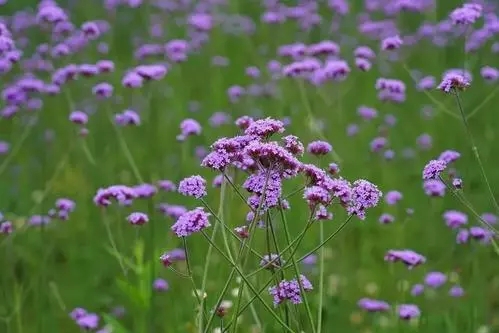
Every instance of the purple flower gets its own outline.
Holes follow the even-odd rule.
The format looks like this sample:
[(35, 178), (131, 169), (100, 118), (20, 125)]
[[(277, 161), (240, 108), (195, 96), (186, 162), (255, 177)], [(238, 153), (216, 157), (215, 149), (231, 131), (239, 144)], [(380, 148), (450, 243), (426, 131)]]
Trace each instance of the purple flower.
[(437, 89), (441, 90), (446, 93), (450, 93), (455, 90), (465, 90), (470, 84), (470, 80), (462, 74), (454, 72), (450, 72), (445, 74), (441, 82), (437, 87)]
[(284, 132), (284, 125), (282, 121), (277, 120), (270, 118), (264, 118), (266, 119), (261, 119), (251, 122), (244, 132), (245, 135), (252, 136), (256, 136), (264, 139), (270, 137), (271, 135)]
[(418, 90), (422, 91), (423, 90), (429, 90), (434, 88), (436, 84), (436, 78), (432, 76), (426, 76), (422, 78), (421, 78), (418, 83), (417, 86)]
[(389, 311), (390, 307), (390, 306), (387, 302), (380, 300), (373, 299), (367, 298), (361, 298), (357, 303), (358, 306), (362, 309), (368, 312), (384, 312)]
[(378, 113), (376, 109), (365, 106), (360, 106), (357, 110), (358, 115), (362, 118), (366, 120), (370, 120), (375, 119), (378, 115)]
[(410, 270), (414, 267), (418, 266), (426, 262), (426, 258), (420, 254), (417, 253), (411, 250), (389, 250), (385, 256), (385, 261), (394, 262), (401, 262), (405, 264)]
[(493, 233), (487, 229), (485, 229), (481, 227), (473, 226), (474, 227), (470, 227), (469, 232), (470, 236), (474, 239), (481, 241), (483, 243), (488, 243), (493, 236)]
[(317, 262), (317, 255), (313, 254), (310, 254), (303, 259), (302, 263), (305, 265), (315, 265)]
[(108, 83), (104, 82), (102, 83), (100, 83), (94, 86), (92, 90), (93, 94), (99, 97), (104, 98), (110, 98), (113, 94), (114, 89), (112, 85)]
[(323, 188), (327, 190), (332, 196), (339, 199), (341, 204), (347, 205), (352, 204), (356, 204), (353, 202), (353, 196), (354, 196), (352, 187), (350, 183), (346, 180), (342, 178), (335, 178), (333, 179), (327, 176), (322, 179), (318, 181), (318, 185)]
[(13, 231), (13, 226), (11, 222), (9, 221), (3, 221), (5, 222), (0, 222), (0, 234), (7, 235), (12, 233)]
[(273, 253), (264, 255), (260, 262), (260, 267), (263, 267), (270, 270), (277, 269), (281, 267), (285, 262), (278, 254)]
[(437, 179), (439, 178), (441, 173), (447, 168), (447, 163), (441, 160), (430, 160), (426, 165), (423, 170), (422, 179), (425, 180)]
[(411, 292), (410, 292), (412, 296), (417, 296), (421, 295), (424, 291), (424, 285), (422, 284), (416, 284), (411, 288)]
[(298, 137), (291, 135), (289, 135), (282, 138), (283, 144), (284, 142), (284, 147), (291, 153), (296, 156), (300, 156), (302, 155), (304, 151), (304, 147)]
[(177, 137), (178, 140), (181, 141), (185, 140), (187, 137), (195, 135), (200, 135), (202, 131), (202, 127), (201, 126), (196, 120), (192, 119), (186, 119), (181, 122), (180, 126), (181, 132)]
[(142, 225), (148, 222), (149, 220), (149, 216), (148, 218), (147, 214), (139, 212), (134, 212), (130, 214), (129, 214), (127, 218), (127, 220), (130, 224), (135, 225)]
[(100, 318), (96, 314), (92, 313), (86, 313), (86, 314), (76, 319), (76, 322), (79, 327), (85, 330), (94, 330), (98, 327)]
[(87, 124), (88, 120), (88, 118), (87, 114), (81, 111), (74, 111), (70, 114), (69, 119), (70, 121), (74, 123), (79, 125), (83, 125)]
[(274, 168), (279, 169), (284, 178), (288, 178), (296, 176), (300, 170), (301, 164), (295, 157), (284, 148), (279, 146), (276, 142), (261, 143), (263, 142), (251, 141), (244, 149), (244, 153), (248, 156), (256, 160), (259, 160), (262, 165), (273, 165)]
[(250, 125), (250, 124), (254, 122), (254, 119), (251, 117), (247, 116), (243, 116), (236, 119), (235, 124), (237, 127), (243, 130), (246, 130)]
[(207, 195), (206, 186), (207, 182), (204, 178), (198, 175), (195, 175), (184, 179), (179, 183), (178, 190), (179, 193), (185, 196), (191, 196), (199, 199)]
[(421, 134), (416, 140), (417, 145), (423, 150), (429, 150), (432, 146), (432, 138), (429, 134), (425, 133), (423, 134)]
[(383, 154), (384, 158), (387, 160), (392, 160), (395, 156), (395, 152), (393, 150), (390, 149), (386, 150)]
[(302, 304), (302, 298), (301, 291), (302, 287), (305, 292), (313, 289), (312, 285), (308, 279), (304, 276), (300, 274), (300, 283), (297, 279), (287, 280), (282, 280), (276, 285), (269, 288), (269, 293), (273, 298), (274, 306), (277, 306), (285, 301), (289, 301), (293, 304)]
[(180, 248), (175, 248), (165, 254), (169, 255), (170, 259), (174, 261), (184, 261), (186, 258), (186, 253), (184, 249)]
[(370, 60), (374, 59), (376, 56), (373, 50), (367, 46), (358, 46), (354, 51), (354, 56), (357, 58), (362, 58)]
[(402, 304), (398, 306), (398, 314), (400, 318), (404, 320), (408, 320), (419, 317), (421, 314), (420, 310), (417, 305), (411, 304)]
[(476, 3), (466, 3), (461, 7), (457, 8), (450, 13), (450, 18), (453, 24), (458, 25), (472, 25), (478, 19), (482, 16), (482, 10), (483, 10), (481, 5)]
[(179, 217), (175, 223), (171, 228), (174, 233), (179, 237), (186, 237), (194, 233), (199, 232), (206, 228), (210, 226), (209, 219), (210, 214), (205, 212), (203, 207), (198, 207), (193, 210), (185, 212)]
[(499, 218), (494, 214), (492, 213), (483, 213), (481, 216), (482, 220), (489, 224), (495, 224), (497, 223)]
[(377, 137), (373, 139), (370, 144), (370, 150), (373, 152), (378, 152), (385, 148), (388, 144), (388, 140), (384, 137)]
[(396, 36), (388, 37), (382, 40), (381, 45), (381, 49), (384, 50), (394, 50), (398, 49), (402, 46), (403, 42), (401, 38), (397, 35)]
[(426, 195), (428, 196), (435, 197), (443, 197), (445, 194), (446, 187), (444, 183), (442, 181), (435, 179), (432, 179), (424, 181), (423, 187)]
[(393, 190), (388, 192), (385, 195), (385, 202), (389, 205), (393, 205), (397, 204), (401, 199), (402, 201), (403, 195), (398, 191)]
[(438, 288), (445, 284), (447, 280), (447, 276), (444, 274), (440, 272), (431, 272), (426, 275), (426, 276), (424, 280), (426, 285), (432, 288)]
[(102, 188), (98, 189), (97, 193), (94, 197), (94, 204), (101, 206), (108, 206), (112, 203), (111, 199), (115, 200), (122, 204), (128, 204), (134, 199), (138, 197), (137, 193), (134, 189), (127, 186), (121, 185), (114, 185), (107, 188)]
[(158, 81), (165, 77), (168, 71), (167, 67), (163, 65), (157, 64), (154, 64), (150, 65), (142, 65), (138, 66), (133, 70), (146, 81), (153, 80)]
[(359, 126), (356, 124), (349, 124), (346, 131), (348, 136), (353, 136), (357, 134), (358, 134), (359, 130)]
[(328, 154), (328, 153), (332, 151), (332, 147), (328, 142), (322, 141), (316, 141), (309, 143), (307, 147), (307, 152), (313, 155), (319, 156)]
[(153, 281), (153, 286), (154, 290), (159, 291), (166, 291), (169, 289), (169, 285), (167, 281), (163, 279), (159, 278), (158, 278)]
[(73, 320), (77, 320), (82, 317), (86, 315), (87, 313), (87, 311), (85, 309), (81, 308), (74, 308), (70, 314), (70, 316)]
[(176, 219), (188, 210), (184, 206), (176, 205), (172, 205), (164, 203), (160, 204), (159, 203), (158, 209), (165, 215), (174, 219)]
[(449, 295), (452, 297), (460, 297), (464, 296), (465, 293), (463, 288), (461, 286), (455, 285), (449, 289)]
[(175, 183), (169, 180), (159, 180), (157, 184), (160, 190), (167, 192), (175, 192), (177, 189)]
[(304, 193), (304, 197), (309, 205), (309, 206), (313, 207), (319, 204), (326, 205), (326, 206), (330, 204), (331, 198), (329, 192), (325, 189), (319, 186), (313, 186), (305, 189)]
[(461, 178), (456, 178), (452, 179), (452, 186), (457, 189), (462, 189), (463, 185), (463, 182)]
[(484, 66), (480, 71), (481, 74), (484, 79), (490, 82), (494, 82), (498, 80), (499, 78), (499, 70), (495, 68), (488, 66)]
[(74, 211), (76, 205), (75, 202), (69, 199), (65, 198), (61, 198), (56, 200), (55, 207), (59, 210), (63, 211), (70, 212)]
[(317, 220), (332, 220), (333, 218), (333, 214), (327, 210), (327, 209), (324, 205), (318, 204), (320, 205), (317, 205), (315, 210), (315, 214), (314, 218)]
[(389, 224), (394, 222), (395, 220), (394, 216), (390, 214), (384, 213), (379, 218), (379, 222), (382, 224)]
[(451, 150), (447, 150), (443, 152), (442, 152), (439, 157), (438, 160), (444, 161), (447, 164), (449, 164), (456, 161), (457, 160), (461, 157), (461, 154), (459, 152)]
[(470, 234), (468, 230), (466, 229), (460, 229), (457, 234), (456, 237), (456, 243), (459, 244), (464, 244), (468, 242)]
[(355, 58), (355, 66), (362, 71), (365, 72), (369, 71), (372, 67), (372, 65), (370, 61), (364, 58)]
[(353, 183), (352, 194), (351, 200), (348, 207), (348, 213), (352, 215), (356, 215), (361, 220), (365, 219), (365, 213), (367, 209), (375, 207), (378, 203), (382, 195), (382, 193), (377, 186), (373, 184), (366, 180), (360, 179)]
[(330, 163), (328, 166), (328, 173), (332, 175), (337, 175), (340, 171), (340, 167), (335, 163)]
[(446, 223), (446, 225), (452, 229), (457, 229), (463, 226), (468, 223), (468, 219), (467, 215), (459, 211), (451, 210), (449, 210), (443, 214), (443, 217)]
[(123, 113), (115, 115), (115, 120), (116, 124), (121, 125), (119, 126), (133, 125), (137, 126), (141, 124), (141, 122), (140, 117), (138, 113), (132, 110), (125, 110)]

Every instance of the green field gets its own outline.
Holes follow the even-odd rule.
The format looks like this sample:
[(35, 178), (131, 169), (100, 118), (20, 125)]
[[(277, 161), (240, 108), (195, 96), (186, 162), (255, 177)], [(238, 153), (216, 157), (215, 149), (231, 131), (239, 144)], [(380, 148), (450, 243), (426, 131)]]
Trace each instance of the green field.
[[(499, 19), (488, 8), (473, 26), (443, 24), (460, 1), (415, 1), (406, 3), (431, 3), (424, 11), (389, 14), (390, 5), (369, 14), (373, 24), (358, 26), (367, 10), (362, 1), (347, 1), (350, 11), (344, 15), (328, 7), (328, 1), (311, 1), (300, 7), (290, 1), (277, 1), (279, 9), (266, 9), (262, 0), (147, 1), (136, 8), (123, 4), (111, 9), (113, 1), (67, 1), (58, 3), (68, 16), (49, 23), (55, 12), (44, 12), (34, 0), (12, 0), (0, 6), (0, 13), (11, 36), (0, 33), (0, 152), (0, 210), (4, 229), (0, 226), (0, 333), (46, 333), (87, 331), (70, 313), (77, 307), (99, 316), (98, 325), (87, 330), (100, 333), (253, 332), (339, 333), (396, 332), (452, 333), (499, 332), (499, 260), (492, 236), (486, 242), (471, 238), (463, 244), (456, 244), (457, 231), (447, 227), (443, 213), (452, 210), (466, 214), (468, 221), (462, 228), (485, 227), (478, 217), (486, 212), (499, 216), (499, 207), (493, 194), (499, 184), (498, 103), (499, 81), (482, 77), (484, 66), (499, 67), (497, 49)], [(318, 139), (331, 143), (333, 151), (318, 158), (306, 152), (299, 160), (325, 169), (333, 162), (340, 166), (339, 176), (352, 182), (364, 178), (384, 192), (399, 191), (404, 197), (393, 206), (381, 198), (376, 207), (367, 209), (365, 221), (352, 216), (337, 202), (329, 207), (333, 220), (308, 222), (315, 212), (303, 198), (308, 179), (302, 175), (284, 180), (280, 199), (289, 199), (290, 209), (271, 208), (263, 213), (259, 227), (256, 220), (246, 222), (249, 194), (242, 186), (251, 171), (227, 167), (221, 188), (211, 184), (220, 173), (201, 166), (201, 159), (217, 139), (243, 134), (233, 122), (245, 115), (258, 119), (271, 118), (284, 121), (286, 130), (267, 139), (279, 141), (281, 136), (296, 135), (305, 146)], [(279, 68), (272, 74), (272, 60), (286, 66), (297, 60), (279, 54), (282, 46), (300, 42), (309, 45), (327, 40), (337, 43), (342, 48), (337, 57), (347, 62), (350, 69), (344, 80), (329, 79), (316, 86), (303, 77), (285, 77)], [(211, 210), (210, 227), (187, 237), (177, 237), (170, 229), (177, 219), (164, 213), (174, 205)], [(448, 149), (462, 154), (441, 176), (448, 186), (443, 197), (426, 196), (421, 175), (426, 164)], [(300, 271), (313, 285), (302, 304), (282, 303), (275, 307), (267, 288), (283, 279), (293, 280)], [(157, 193), (120, 206), (115, 200), (107, 207), (96, 205), (93, 199), (99, 189), (117, 185), (132, 187), (147, 184), (156, 186)], [(459, 93), (466, 124), (453, 96), (436, 89), (447, 70), (464, 68), (472, 73), (471, 86)], [(206, 178), (208, 196), (198, 199), (158, 188), (159, 180), (179, 181), (196, 174)], [(122, 79), (139, 65), (154, 65), (167, 67), (167, 75), (157, 80), (142, 76), (143, 87), (125, 88)], [(405, 82), (404, 102), (380, 101), (375, 85), (380, 77)], [(383, 260), (386, 252), (408, 248), (426, 257), (426, 262), (413, 268)], [(354, 49), (364, 44), (377, 53), (368, 72), (355, 67)], [(424, 283), (427, 272), (443, 272), (448, 280), (436, 289), (428, 285), (421, 295), (410, 294), (414, 285)], [(285, 269), (259, 270), (261, 256), (281, 252)], [(357, 305), (363, 297), (389, 302), (390, 310), (370, 313)], [(7, 51), (3, 52), (4, 37), (12, 40), (23, 55), (5, 71)], [(66, 219), (49, 217), (62, 197), (77, 204)], [(196, 119), (202, 131), (179, 141), (182, 120)], [(165, 267), (159, 258), (166, 252), (185, 248), (187, 257)], [(397, 50), (380, 50), (381, 39), (399, 34), (406, 42)], [(409, 320), (400, 319), (400, 304), (417, 304), (421, 314)], [(132, 109), (140, 116), (140, 124), (117, 123), (115, 116)], [(147, 214), (149, 221), (140, 227), (126, 221), (132, 211)], [(92, 91), (102, 82), (113, 86), (110, 98), (99, 98)], [(434, 76), (436, 85), (421, 92), (416, 85), (423, 76)], [(212, 20), (212, 27), (204, 27), (192, 20), (203, 9)], [(114, 68), (107, 73), (93, 71), (98, 60), (112, 60)], [(80, 110), (89, 116), (85, 126), (70, 120), (70, 113)], [(378, 113), (371, 121), (361, 118), (358, 107), (374, 108)], [(173, 40), (187, 40), (189, 50), (167, 50)], [(278, 163), (262, 160), (256, 164), (267, 176)], [(66, 77), (56, 94), (47, 92), (54, 77)], [(263, 23), (263, 12), (279, 14), (283, 22)], [(248, 239), (240, 240), (233, 229), (248, 224)], [(383, 137), (387, 143), (377, 152), (372, 152), (373, 139)], [(245, 88), (242, 96), (232, 101), (228, 93), (235, 87)], [(454, 190), (451, 185), (453, 176), (463, 179), (462, 190)], [(448, 294), (455, 285), (465, 289), (460, 298)], [(168, 282), (167, 291), (152, 285), (158, 278)], [(423, 38), (421, 31), (423, 21), (434, 28)], [(378, 222), (383, 213), (394, 217), (390, 224)], [(299, 261), (309, 254), (317, 255), (315, 262)], [(411, 46), (406, 37), (422, 37)], [(375, 4), (398, 3), (383, 0), (365, 2)], [(349, 136), (353, 124), (358, 126), (358, 133)], [(478, 151), (484, 170), (476, 160)], [(12, 233), (3, 230), (11, 223)]]

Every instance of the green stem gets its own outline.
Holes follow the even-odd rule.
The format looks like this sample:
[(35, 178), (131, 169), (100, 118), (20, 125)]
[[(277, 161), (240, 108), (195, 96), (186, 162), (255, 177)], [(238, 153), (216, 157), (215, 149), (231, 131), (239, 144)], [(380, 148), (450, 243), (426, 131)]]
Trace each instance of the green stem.
[[(295, 272), (296, 278), (300, 288), (300, 293), (302, 297), (310, 324), (310, 328), (314, 333), (316, 332), (315, 323), (305, 290), (304, 290), (302, 281), (301, 280), (301, 273), (297, 263), (293, 255), (290, 258)], [(287, 224), (287, 220), (283, 209), (280, 201), (280, 208), (279, 208), (281, 219), (285, 233), (287, 244), (291, 244), (291, 237), (289, 229)]]
[[(201, 201), (205, 207), (210, 212), (217, 222), (221, 224), (223, 228), (223, 232), (227, 231), (231, 234), (233, 238), (239, 242), (240, 242), (240, 238), (233, 230), (228, 227), (225, 223), (211, 208), (207, 203), (205, 200), (201, 199)], [(250, 248), (248, 244), (240, 244), (245, 247), (260, 259), (263, 259), (263, 256), (255, 250), (251, 248)], [(228, 247), (227, 249), (228, 244), (224, 244), (229, 254)], [(233, 258), (233, 256), (230, 257)]]
[[(316, 120), (313, 114), (312, 108), (308, 99), (303, 81), (299, 81), (298, 84), (300, 95), (302, 102), (304, 105), (307, 112), (309, 121), (313, 121), (313, 126), (312, 130), (318, 134), (320, 138), (326, 141), (328, 141), (323, 132), (323, 131), (316, 127)], [(339, 156), (337, 152), (333, 149), (331, 153), (332, 153), (333, 158), (336, 162), (341, 163), (342, 161), (341, 157)]]
[[(319, 266), (319, 288), (318, 292), (319, 296), (317, 319), (317, 333), (321, 333), (322, 329), (323, 296), (324, 292), (324, 258), (325, 254), (324, 247), (321, 247), (320, 251)], [(324, 222), (319, 222), (320, 224), (319, 232), (320, 242), (324, 242)]]
[(118, 261), (120, 267), (124, 276), (127, 276), (127, 270), (124, 263), (120, 253), (117, 247), (116, 242), (113, 235), (109, 220), (104, 210), (102, 210), (102, 220), (105, 227), (107, 236), (111, 247)]
[(141, 175), (136, 163), (123, 135), (119, 128), (117, 126), (114, 122), (111, 112), (108, 109), (107, 114), (108, 112), (108, 117), (116, 133), (118, 141), (120, 145), (121, 149), (125, 156), (130, 166), (135, 177), (140, 183), (144, 183), (144, 181)]
[(463, 123), (465, 127), (469, 142), (472, 148), (473, 153), (476, 159), (480, 169), (481, 174), (484, 180), (486, 185), (492, 202), (497, 212), (499, 213), (499, 206), (494, 194), (491, 186), (487, 176), (476, 145), (467, 119), (463, 109), (461, 100), (458, 92), (455, 89), (454, 94), (456, 99), (456, 103), (460, 112)]
[(194, 280), (190, 263), (189, 254), (188, 250), (186, 237), (182, 237), (183, 245), (185, 253), (187, 270), (190, 282), (191, 282), (194, 294), (200, 308), (199, 311), (199, 315), (201, 318), (201, 322), (205, 316), (204, 309), (202, 306), (202, 301), (205, 297), (205, 290), (201, 290), (202, 295), (200, 296)]
[[(218, 214), (214, 214), (215, 218), (220, 221), (220, 223), (216, 223), (214, 227), (213, 232), (211, 236), (211, 242), (208, 247), (205, 264), (204, 268), (201, 286), (201, 290), (205, 290), (207, 282), (209, 268), (210, 266), (210, 261), (213, 251), (213, 247), (212, 243), (215, 241), (218, 229), (221, 223), (222, 223), (218, 216), (223, 214), (223, 204), (225, 196), (225, 188), (226, 190), (225, 182), (222, 182), (220, 196), (220, 200), (219, 205)], [(198, 324), (198, 332), (201, 333), (204, 331), (203, 326), (203, 321), (200, 316)], [(205, 305), (204, 298), (201, 301), (201, 308), (204, 308)], [(232, 259), (231, 253), (229, 249), (226, 249), (229, 256)], [(204, 200), (202, 200), (203, 204), (211, 210), (207, 204)]]
[[(294, 333), (294, 331), (288, 326), (286, 324), (265, 301), (261, 298), (260, 293), (254, 287), (235, 263), (233, 263), (233, 267), (236, 272), (240, 275), (242, 279), (254, 295), (254, 297), (258, 298), (259, 300), (269, 313), (280, 325), (287, 329), (288, 332)], [(218, 248), (214, 243), (213, 246), (229, 263), (231, 261), (222, 250)], [(211, 243), (211, 240), (206, 233), (202, 232), (206, 239)], [(231, 322), (237, 320), (237, 317), (234, 317)], [(229, 327), (228, 325), (225, 330), (226, 332)]]

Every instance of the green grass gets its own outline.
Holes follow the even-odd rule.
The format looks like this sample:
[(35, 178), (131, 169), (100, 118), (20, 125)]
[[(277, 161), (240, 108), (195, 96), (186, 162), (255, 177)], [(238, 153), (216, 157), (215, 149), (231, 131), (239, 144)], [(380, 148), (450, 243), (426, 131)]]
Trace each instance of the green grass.
[[(140, 63), (133, 59), (132, 36), (143, 36), (152, 14), (161, 17), (168, 38), (182, 38), (186, 32), (168, 15), (146, 8), (119, 11), (110, 32), (101, 38), (112, 46), (109, 56), (97, 55), (95, 42), (85, 51), (54, 63), (57, 67), (69, 63), (90, 63), (100, 57), (115, 60), (115, 74), (71, 82), (60, 96), (44, 99), (43, 110), (37, 112), (38, 122), (29, 129), (19, 117), (0, 120), (0, 138), (12, 144), (11, 154), (0, 158), (0, 211), (15, 224), (15, 231), (10, 237), (1, 237), (0, 333), (79, 332), (68, 313), (77, 306), (99, 314), (110, 314), (115, 307), (124, 306), (128, 312), (117, 321), (130, 332), (198, 332), (197, 303), (190, 280), (160, 265), (158, 258), (163, 251), (183, 246), (169, 230), (174, 221), (153, 210), (153, 205), (163, 202), (194, 208), (202, 203), (173, 194), (160, 193), (150, 202), (141, 200), (123, 211), (114, 206), (101, 210), (91, 201), (98, 188), (116, 184), (153, 183), (160, 179), (178, 180), (197, 173), (211, 181), (216, 174), (200, 167), (193, 150), (199, 146), (207, 147), (218, 138), (238, 133), (233, 125), (210, 129), (207, 119), (216, 111), (225, 110), (234, 118), (260, 110), (264, 116), (292, 119), (286, 133), (297, 135), (305, 143), (325, 137), (341, 158), (341, 174), (348, 179), (366, 178), (379, 186), (382, 191), (398, 190), (404, 193), (402, 204), (393, 207), (383, 204), (369, 211), (365, 223), (354, 218), (345, 229), (322, 249), (324, 286), (320, 302), (318, 270), (307, 274), (317, 288), (307, 296), (312, 316), (316, 321), (319, 301), (322, 307), (322, 332), (474, 332), (484, 324), (498, 331), (498, 259), (491, 246), (455, 245), (455, 234), (445, 226), (441, 214), (449, 208), (468, 212), (471, 225), (479, 222), (449, 193), (442, 199), (427, 199), (422, 190), (421, 171), (426, 162), (447, 148), (463, 152), (456, 166), (464, 181), (464, 192), (478, 213), (494, 211), (452, 96), (435, 91), (426, 95), (415, 90), (405, 67), (438, 77), (448, 68), (463, 66), (462, 44), (439, 50), (429, 44), (407, 49), (403, 61), (391, 64), (389, 74), (381, 75), (376, 66), (367, 74), (354, 70), (345, 82), (316, 89), (307, 85), (302, 92), (297, 80), (280, 80), (278, 99), (246, 97), (240, 104), (230, 104), (225, 90), (233, 84), (247, 86), (252, 81), (243, 74), (247, 65), (263, 66), (276, 56), (276, 47), (302, 38), (303, 43), (338, 38), (318, 28), (305, 35), (292, 23), (271, 27), (259, 27), (254, 35), (229, 36), (217, 27), (211, 32), (209, 44), (184, 63), (174, 65), (164, 80), (147, 84), (142, 90), (131, 91), (119, 85), (124, 71)], [(470, 113), (486, 99), (486, 103), (468, 120), (493, 188), (499, 182), (497, 132), (499, 120), (495, 113), (497, 89), (479, 79), (480, 66), (494, 63), (489, 44), (467, 60), (476, 79), (462, 96), (465, 112)], [(362, 297), (381, 298), (393, 304), (405, 302), (418, 304), (423, 311), (419, 323), (400, 323), (391, 314), (370, 316), (359, 311), (355, 302)], [(447, 297), (445, 289), (416, 298), (409, 295), (406, 286), (421, 282), (426, 271), (444, 271), (467, 292), (460, 300)], [(206, 280), (205, 310), (209, 315), (232, 269), (221, 254), (213, 248)], [(210, 189), (207, 203), (215, 212), (223, 210), (223, 219), (230, 228), (243, 224), (247, 209), (229, 185), (220, 206), (220, 189)], [(75, 200), (78, 206), (68, 222), (53, 222), (43, 229), (26, 226), (30, 215), (46, 213), (61, 196)], [(397, 116), (397, 125), (388, 133), (391, 146), (398, 153), (394, 161), (387, 162), (369, 152), (369, 145), (386, 113)], [(407, 101), (399, 106), (378, 102), (373, 85), (379, 76), (402, 79), (408, 84)], [(189, 262), (197, 289), (201, 287), (209, 242), (200, 234), (188, 238)], [(346, 216), (338, 209), (332, 222), (312, 226), (297, 250), (297, 259), (311, 250), (340, 225)], [(427, 263), (411, 271), (383, 262), (384, 253), (391, 248), (409, 248), (427, 256)], [(309, 212), (300, 194), (290, 198), (292, 209), (285, 214), (292, 240), (305, 226)], [(131, 107), (143, 112), (142, 126), (114, 129), (108, 115)], [(373, 123), (362, 122), (359, 135), (351, 139), (344, 134), (347, 124), (359, 121), (356, 110), (361, 104), (376, 108), (381, 115)], [(79, 1), (70, 15), (76, 25), (88, 20), (109, 18), (98, 6)], [(84, 140), (78, 136), (77, 127), (68, 121), (70, 111), (89, 107), (95, 110), (88, 123), (89, 135)], [(176, 141), (180, 122), (190, 116), (203, 124), (203, 134), (181, 143)], [(122, 103), (95, 100), (90, 93), (93, 85), (103, 80), (112, 83)], [(261, 332), (284, 331), (258, 299), (252, 309), (262, 323)], [(424, 132), (433, 136), (433, 147), (409, 160), (402, 157), (402, 149), (416, 146), (416, 138)], [(304, 305), (288, 307), (291, 326), (299, 322), (305, 332), (312, 332)], [(151, 222), (137, 231), (124, 220), (130, 211), (148, 211)], [(149, 299), (151, 278), (162, 277), (170, 283), (170, 289)], [(254, 316), (249, 308), (242, 316), (236, 332), (256, 332)], [(221, 226), (213, 242), (224, 251), (228, 248), (236, 259), (238, 246), (226, 232), (229, 243), (224, 245)], [(233, 10), (258, 18), (258, 7), (250, 1), (235, 3)], [(275, 214), (276, 236), (281, 249), (288, 245), (279, 214)], [(266, 233), (259, 230), (251, 245), (260, 253), (266, 253)], [(211, 67), (210, 60), (217, 54), (231, 59), (228, 68)], [(33, 45), (48, 40), (48, 35), (34, 29), (28, 31)], [(384, 212), (396, 215), (395, 224), (383, 226), (376, 220)], [(236, 303), (238, 283), (233, 279), (224, 298)], [(270, 277), (266, 271), (250, 279), (258, 290)], [(437, 112), (431, 120), (421, 118), (420, 109), (431, 104)], [(258, 268), (258, 259), (251, 256), (244, 268), (246, 274)], [(434, 17), (443, 18), (458, 2), (449, 0), (449, 8), (439, 8)], [(320, 134), (309, 125), (313, 119), (324, 121), (325, 129)], [(5, 12), (17, 10), (31, 3), (9, 2)], [(344, 23), (343, 33), (356, 34), (354, 24)], [(112, 253), (107, 222), (120, 257)], [(351, 63), (351, 47), (344, 45), (341, 53)], [(192, 100), (200, 103), (199, 112), (187, 111)], [(187, 274), (185, 262), (173, 265), (177, 271)], [(136, 264), (123, 275), (124, 259)], [(300, 182), (286, 185), (284, 193), (290, 193)], [(260, 55), (256, 48), (265, 44), (268, 55)], [(272, 307), (271, 298), (264, 291), (261, 298)], [(246, 286), (242, 304), (253, 294)], [(456, 115), (452, 116), (440, 109), (435, 100)], [(49, 143), (44, 138), (48, 130), (55, 136)], [(408, 218), (404, 208), (413, 208), (416, 213)], [(378, 45), (356, 36), (360, 44)], [(320, 162), (324, 166), (333, 160), (331, 155)], [(212, 217), (210, 235), (218, 222)], [(290, 279), (295, 274), (291, 268), (285, 274)], [(286, 318), (282, 308), (273, 310)], [(225, 326), (234, 314), (229, 310)], [(125, 150), (130, 151), (136, 171)], [(222, 323), (215, 317), (213, 328)], [(22, 140), (17, 151), (12, 149)]]

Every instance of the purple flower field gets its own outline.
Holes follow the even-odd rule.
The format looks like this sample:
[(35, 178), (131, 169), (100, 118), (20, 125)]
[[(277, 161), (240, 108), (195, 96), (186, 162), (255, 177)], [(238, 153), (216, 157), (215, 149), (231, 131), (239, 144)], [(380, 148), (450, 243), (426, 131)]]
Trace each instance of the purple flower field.
[(485, 0), (306, 0), (296, 1), (274, 0), (0, 0), (0, 333), (92, 332), (97, 333), (382, 333), (386, 332), (469, 333), (499, 332), (499, 173), (498, 116), (493, 113), (499, 104), (499, 3)]

